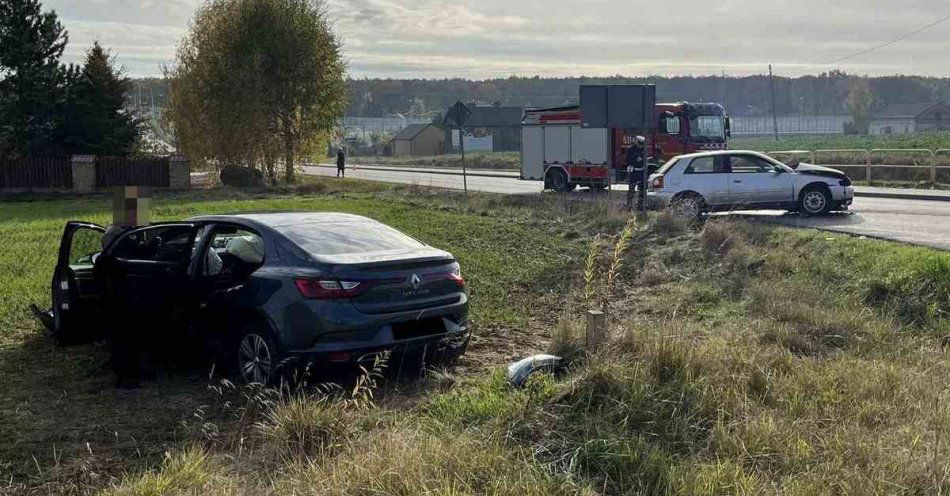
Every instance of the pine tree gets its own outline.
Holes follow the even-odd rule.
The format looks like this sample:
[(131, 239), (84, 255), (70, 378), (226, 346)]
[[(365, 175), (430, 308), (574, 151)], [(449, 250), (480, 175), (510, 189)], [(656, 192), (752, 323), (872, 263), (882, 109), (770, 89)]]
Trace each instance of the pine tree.
[(67, 70), (60, 63), (60, 58), (67, 42), (67, 35), (54, 12), (43, 12), (39, 0), (0, 0), (0, 155), (47, 154), (56, 123), (58, 113), (62, 110)]
[(131, 82), (113, 63), (112, 57), (97, 41), (87, 52), (81, 71), (70, 85), (65, 121), (59, 132), (58, 140), (66, 154), (78, 154), (124, 156), (132, 153), (139, 136), (139, 122), (125, 106), (126, 96), (131, 89)]

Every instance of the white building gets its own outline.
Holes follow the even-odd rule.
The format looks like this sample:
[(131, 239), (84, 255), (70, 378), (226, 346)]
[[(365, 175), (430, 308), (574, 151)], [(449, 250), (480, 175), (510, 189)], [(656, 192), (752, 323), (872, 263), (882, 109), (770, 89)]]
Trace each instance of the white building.
[(879, 114), (874, 116), (869, 127), (869, 134), (874, 135), (905, 134), (920, 132), (950, 130), (950, 106), (940, 102), (930, 102), (928, 103), (904, 104), (892, 104)]

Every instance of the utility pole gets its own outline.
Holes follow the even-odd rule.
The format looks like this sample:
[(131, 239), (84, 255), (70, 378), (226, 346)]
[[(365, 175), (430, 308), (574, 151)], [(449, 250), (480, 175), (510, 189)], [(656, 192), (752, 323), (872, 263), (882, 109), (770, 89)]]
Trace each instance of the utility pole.
[(777, 118), (776, 101), (774, 81), (773, 73), (771, 64), (769, 64), (769, 78), (771, 94), (772, 105), (773, 123), (773, 127), (774, 137), (776, 141), (779, 141)]

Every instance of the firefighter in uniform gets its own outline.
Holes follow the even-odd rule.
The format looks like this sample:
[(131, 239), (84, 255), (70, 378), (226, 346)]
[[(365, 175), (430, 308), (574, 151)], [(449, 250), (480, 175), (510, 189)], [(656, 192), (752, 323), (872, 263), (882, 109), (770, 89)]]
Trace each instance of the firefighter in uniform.
[(639, 202), (644, 201), (645, 190), (644, 177), (644, 168), (646, 165), (643, 157), (645, 144), (645, 138), (642, 136), (637, 136), (634, 140), (633, 144), (628, 148), (625, 158), (625, 162), (627, 166), (628, 180), (627, 209), (634, 209), (634, 196), (639, 188), (639, 194), (636, 206), (639, 207)]

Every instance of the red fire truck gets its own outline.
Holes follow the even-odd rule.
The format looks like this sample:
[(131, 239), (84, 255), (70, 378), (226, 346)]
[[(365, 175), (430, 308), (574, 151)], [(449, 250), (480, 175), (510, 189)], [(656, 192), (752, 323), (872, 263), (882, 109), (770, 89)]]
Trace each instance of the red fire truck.
[[(626, 180), (625, 154), (636, 136), (615, 128), (589, 128), (582, 126), (581, 106), (525, 110), (522, 124), (522, 161), (521, 180), (544, 180), (546, 189), (569, 192), (580, 185), (595, 189), (605, 189), (609, 183)], [(661, 163), (677, 155), (707, 150), (726, 149), (730, 132), (729, 120), (721, 105), (713, 103), (688, 103), (656, 104), (657, 127), (650, 135), (646, 136), (648, 156)]]

